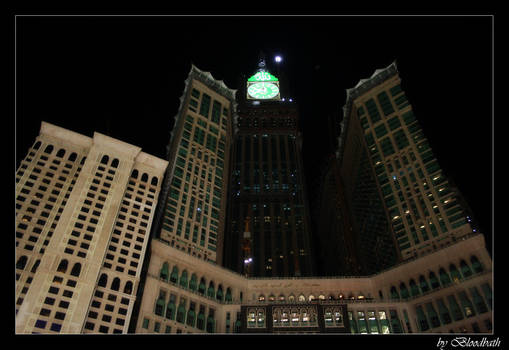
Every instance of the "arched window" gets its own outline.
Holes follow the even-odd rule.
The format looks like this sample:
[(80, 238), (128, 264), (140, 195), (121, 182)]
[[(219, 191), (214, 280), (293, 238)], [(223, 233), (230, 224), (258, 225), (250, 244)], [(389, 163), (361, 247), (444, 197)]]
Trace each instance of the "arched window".
[(464, 277), (468, 277), (472, 275), (472, 272), (469, 266), (465, 261), (466, 260), (461, 260), (460, 265), (461, 273), (462, 273)]
[(77, 157), (77, 153), (75, 152), (71, 153), (71, 154), (68, 159), (69, 161), (73, 162), (75, 161)]
[(165, 292), (160, 291), (159, 296), (156, 302), (155, 308), (155, 312), (154, 313), (159, 316), (163, 316), (164, 311), (166, 304), (165, 299), (166, 295)]
[(225, 300), (227, 302), (232, 302), (232, 292), (230, 287), (228, 287), (226, 291)]
[(415, 279), (411, 279), (409, 283), (410, 288), (410, 292), (412, 296), (415, 296), (420, 294), (419, 288), (414, 280)]
[(312, 302), (310, 301), (314, 301), (315, 298), (314, 295), (310, 294), (312, 295), (309, 295), (308, 300), (308, 301)]
[(260, 302), (264, 302), (265, 301), (265, 297), (262, 293), (260, 296), (259, 294), (258, 301)]
[(306, 300), (305, 296), (302, 294), (300, 296), (299, 294), (298, 301), (301, 302), (305, 302)]
[(142, 178), (141, 176), (141, 181), (143, 182), (147, 182), (148, 180), (148, 175), (147, 173), (143, 173)]
[(79, 263), (75, 263), (71, 271), (71, 275), (74, 276), (79, 277), (81, 270), (81, 264)]
[(111, 167), (116, 168), (117, 168), (119, 164), (119, 160), (116, 158), (112, 161), (111, 166)]
[(462, 277), (461, 276), (459, 272), (454, 264), (450, 264), (449, 269), (452, 280), (452, 281), (456, 283), (460, 281)]
[(288, 301), (290, 302), (294, 302), (295, 301), (295, 297), (292, 293), (290, 296), (289, 294)]
[(436, 288), (440, 287), (440, 284), (434, 272), (430, 272), (429, 277), (430, 282), (431, 286), (432, 289), (436, 289)]
[(158, 178), (154, 176), (155, 177), (152, 177), (151, 183), (153, 186), (157, 186), (158, 182)]
[(109, 156), (108, 155), (104, 155), (101, 160), (101, 164), (107, 164), (109, 160)]
[(207, 290), (207, 296), (214, 298), (215, 296), (215, 287), (213, 281), (210, 281), (209, 286)]
[(216, 299), (220, 301), (224, 300), (223, 299), (223, 289), (221, 284), (219, 284), (216, 295)]
[(200, 282), (198, 288), (198, 292), (203, 295), (205, 294), (206, 284), (206, 282), (204, 278), (202, 277), (200, 280)]
[(38, 150), (40, 148), (41, 144), (41, 143), (42, 142), (38, 141), (34, 144), (33, 148), (34, 150)]
[(31, 271), (32, 273), (36, 273), (38, 267), (40, 263), (40, 259), (38, 259), (34, 264), (32, 267)]
[(427, 281), (423, 275), (422, 274), (419, 278), (419, 284), (422, 292), (424, 293), (428, 291), (429, 289), (429, 287)]
[(49, 145), (45, 148), (44, 152), (50, 154), (52, 153), (53, 149), (53, 145)]
[(126, 283), (124, 287), (124, 293), (127, 294), (131, 294), (132, 292), (133, 287), (133, 283), (130, 281), (126, 282)]
[(165, 317), (168, 319), (173, 320), (175, 319), (176, 308), (175, 301), (176, 297), (174, 296), (176, 295), (170, 294), (170, 298), (168, 303), (167, 306)]
[(194, 291), (196, 291), (198, 286), (197, 282), (197, 278), (196, 274), (193, 273), (190, 280), (189, 284), (189, 288)]
[(185, 323), (186, 310), (185, 305), (183, 302), (181, 302), (178, 307), (176, 321), (180, 323)]
[(131, 174), (131, 177), (135, 179), (139, 178), (138, 177), (138, 170), (136, 169), (134, 169)]
[(170, 276), (170, 281), (174, 283), (177, 283), (178, 281), (178, 275), (179, 271), (177, 266), (175, 265), (172, 270), (172, 272)]
[(24, 270), (25, 267), (28, 259), (27, 258), (26, 256), (21, 256), (18, 260), (16, 264), (16, 268), (19, 269)]
[(160, 278), (166, 281), (168, 280), (169, 274), (169, 267), (167, 262), (164, 262), (160, 272)]
[(102, 287), (106, 287), (108, 278), (106, 274), (104, 272), (100, 277), (98, 284), (98, 285)]
[(401, 298), (406, 299), (409, 297), (409, 293), (407, 288), (404, 282), (403, 281), (400, 285)]
[(278, 298), (279, 303), (280, 302), (284, 302), (286, 298), (285, 297), (283, 294), (280, 294)]
[(445, 286), (451, 283), (451, 280), (448, 274), (445, 270), (444, 268), (440, 268), (439, 272), (439, 276), (441, 284), (444, 286)]
[(65, 273), (67, 270), (68, 265), (68, 261), (66, 259), (62, 259), (57, 269), (58, 273), (59, 272)]
[(472, 256), (470, 260), (472, 265), (472, 270), (473, 268), (474, 273), (479, 273), (483, 271), (484, 269), (482, 265), (476, 256)]
[(63, 158), (65, 154), (65, 150), (64, 149), (60, 149), (57, 153), (56, 156), (62, 158)]
[(111, 285), (111, 289), (115, 291), (118, 291), (120, 288), (120, 280), (117, 276), (113, 281)]
[(399, 299), (400, 297), (398, 292), (395, 286), (392, 286), (390, 290), (391, 298), (394, 299)]
[(188, 274), (186, 270), (184, 270), (181, 275), (179, 284), (181, 284), (179, 285), (185, 288), (188, 288)]

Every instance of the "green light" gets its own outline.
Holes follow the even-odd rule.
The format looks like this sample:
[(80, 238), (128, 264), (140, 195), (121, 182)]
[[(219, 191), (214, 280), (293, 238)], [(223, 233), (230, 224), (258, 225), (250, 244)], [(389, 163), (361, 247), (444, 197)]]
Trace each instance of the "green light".
[(278, 79), (274, 76), (268, 72), (264, 71), (260, 71), (255, 74), (248, 79), (248, 82), (271, 81), (278, 81)]
[(276, 84), (272, 83), (264, 82), (258, 82), (260, 83), (255, 83), (248, 86), (248, 93), (251, 98), (260, 99), (269, 99), (273, 98), (277, 96), (279, 92), (279, 88)]

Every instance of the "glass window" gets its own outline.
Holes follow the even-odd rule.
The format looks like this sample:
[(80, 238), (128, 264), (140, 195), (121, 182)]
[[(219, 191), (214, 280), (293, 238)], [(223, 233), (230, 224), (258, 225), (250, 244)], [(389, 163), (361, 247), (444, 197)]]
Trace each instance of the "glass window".
[(207, 118), (208, 118), (210, 106), (211, 97), (208, 95), (204, 93), (202, 97), (202, 99), (199, 114)]

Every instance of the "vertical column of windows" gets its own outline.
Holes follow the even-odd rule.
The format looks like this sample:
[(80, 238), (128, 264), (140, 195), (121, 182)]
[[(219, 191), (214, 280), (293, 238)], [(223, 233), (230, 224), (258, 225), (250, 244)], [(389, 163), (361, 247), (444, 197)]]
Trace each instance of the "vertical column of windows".
[[(46, 333), (59, 333), (68, 310), (80, 276), (82, 267), (81, 262), (72, 262), (76, 259), (71, 258), (70, 262), (66, 259), (61, 259), (56, 271), (54, 273), (52, 282), (50, 282), (49, 287), (45, 295), (41, 309), (37, 319), (35, 322), (33, 331), (37, 333), (41, 332)], [(46, 284), (43, 288), (47, 288)]]
[[(122, 333), (125, 325), (127, 312), (133, 299), (133, 286), (141, 258), (141, 253), (147, 233), (151, 213), (154, 208), (154, 201), (157, 190), (158, 179), (154, 176), (150, 182), (147, 172), (138, 178), (139, 174), (135, 168), (131, 174), (120, 208), (110, 240), (103, 264), (103, 271), (93, 297), (85, 327), (85, 332), (116, 333)], [(117, 276), (126, 276), (121, 279)], [(107, 281), (111, 279), (111, 284)]]
[(25, 261), (16, 265), (16, 312), (22, 303), (29, 288), (46, 247), (48, 245), (78, 176), (80, 172), (83, 160), (80, 165), (77, 161), (78, 154), (61, 148), (57, 153), (52, 144), (44, 145), (38, 140), (29, 151), (28, 155), (21, 163), (16, 175), (16, 253), (18, 261)]
[(114, 159), (109, 165), (109, 157), (105, 155), (101, 158), (101, 163), (96, 167), (95, 172), (88, 187), (83, 204), (79, 211), (71, 229), (70, 235), (66, 236), (67, 240), (67, 244), (63, 252), (70, 255), (75, 255), (81, 258), (86, 258), (94, 234), (96, 230), (101, 213), (106, 201), (107, 196), (111, 188), (118, 164), (118, 159)]
[(133, 282), (129, 280), (123, 282), (115, 273), (107, 272), (103, 272), (100, 276), (89, 308), (83, 331), (85, 333), (122, 333), (126, 323), (126, 316), (128, 312), (129, 306), (132, 300), (133, 288)]

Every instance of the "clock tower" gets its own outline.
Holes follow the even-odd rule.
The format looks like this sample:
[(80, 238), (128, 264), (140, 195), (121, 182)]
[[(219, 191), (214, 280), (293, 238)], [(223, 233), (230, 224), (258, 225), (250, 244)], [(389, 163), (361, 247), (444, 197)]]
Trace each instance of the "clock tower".
[(247, 94), (246, 98), (249, 100), (281, 100), (279, 82), (278, 78), (271, 74), (266, 68), (266, 64), (264, 58), (261, 58), (258, 65), (259, 67), (258, 71), (247, 80)]
[[(240, 273), (248, 273), (253, 277), (302, 276), (312, 275), (313, 268), (311, 258), (309, 214), (304, 184), (301, 144), (301, 136), (298, 126), (299, 116), (297, 104), (285, 96), (281, 96), (279, 79), (268, 71), (264, 57), (260, 55), (257, 71), (248, 78), (244, 76), (241, 81), (242, 87), (246, 89), (244, 93), (238, 94), (237, 116), (232, 157), (230, 192), (227, 226), (225, 233), (225, 266)], [(249, 230), (245, 229), (245, 222), (249, 222)]]

